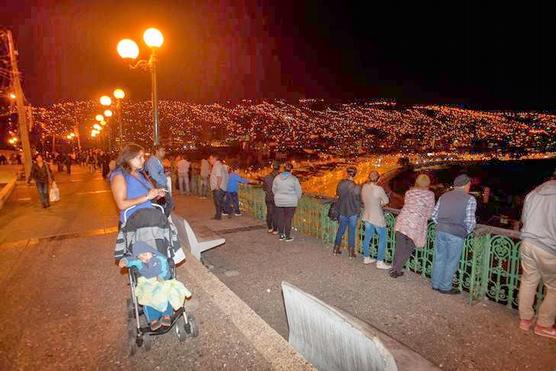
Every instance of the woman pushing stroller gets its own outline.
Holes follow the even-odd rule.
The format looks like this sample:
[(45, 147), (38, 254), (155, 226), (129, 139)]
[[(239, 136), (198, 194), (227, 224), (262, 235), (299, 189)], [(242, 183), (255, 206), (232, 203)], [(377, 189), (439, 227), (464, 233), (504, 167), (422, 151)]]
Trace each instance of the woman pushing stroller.
[[(182, 333), (191, 334), (196, 327), (194, 317), (185, 312), (184, 301), (192, 295), (182, 283), (176, 280), (176, 265), (185, 259), (177, 234), (176, 226), (150, 201), (165, 196), (165, 191), (154, 187), (142, 171), (145, 161), (143, 148), (135, 144), (128, 144), (119, 155), (116, 168), (111, 174), (110, 178), (113, 197), (120, 211), (120, 226), (116, 242), (114, 256), (121, 268), (127, 267), (132, 296), (129, 306), (130, 314), (128, 318), (133, 324), (134, 340), (138, 346), (149, 339), (150, 334), (164, 334), (178, 322), (178, 339)], [(141, 326), (143, 313), (148, 326)]]

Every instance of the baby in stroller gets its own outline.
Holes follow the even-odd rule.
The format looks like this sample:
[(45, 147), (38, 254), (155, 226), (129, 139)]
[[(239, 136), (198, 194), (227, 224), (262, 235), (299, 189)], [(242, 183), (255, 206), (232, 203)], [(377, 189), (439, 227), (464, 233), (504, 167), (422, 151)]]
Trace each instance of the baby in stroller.
[(145, 242), (141, 241), (137, 241), (132, 245), (131, 252), (131, 256), (123, 257), (119, 262), (119, 267), (124, 268), (136, 269), (139, 276), (137, 280), (137, 285), (135, 289), (135, 293), (138, 303), (143, 306), (143, 309), (151, 330), (155, 331), (163, 326), (168, 327), (172, 325), (171, 317), (174, 309), (176, 310), (182, 307), (185, 299), (191, 297), (191, 292), (180, 282), (173, 278), (168, 262), (168, 258)]

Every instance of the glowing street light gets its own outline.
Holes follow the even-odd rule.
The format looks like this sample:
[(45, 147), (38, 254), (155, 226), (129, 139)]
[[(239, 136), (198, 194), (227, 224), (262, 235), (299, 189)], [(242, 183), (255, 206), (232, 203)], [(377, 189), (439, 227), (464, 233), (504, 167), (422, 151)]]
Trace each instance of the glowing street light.
[(103, 126), (104, 126), (108, 123), (104, 120), (102, 120), (101, 122), (100, 120), (100, 125)]
[(144, 32), (143, 37), (144, 41), (146, 45), (152, 48), (157, 48), (161, 47), (164, 41), (164, 38), (162, 34), (158, 29), (154, 28), (149, 28)]
[(123, 130), (121, 116), (121, 100), (125, 97), (125, 93), (123, 89), (118, 88), (114, 90), (113, 95), (116, 99), (116, 113), (118, 121), (119, 127), (119, 140), (120, 148), (122, 148), (123, 144)]
[(118, 43), (117, 47), (117, 51), (121, 58), (128, 59), (135, 59), (137, 58), (139, 54), (139, 50), (138, 46), (135, 41), (134, 41), (130, 39), (123, 39)]
[(91, 133), (91, 135), (93, 138), (97, 136), (98, 132), (96, 130), (92, 130)]
[(11, 100), (15, 100), (16, 99), (16, 95), (15, 93), (11, 93), (10, 92), (9, 97)]
[(100, 104), (104, 106), (110, 106), (112, 102), (111, 98), (108, 96), (101, 96), (100, 99)]
[(113, 95), (116, 99), (123, 99), (125, 97), (125, 93), (123, 89), (118, 88), (114, 90)]
[(102, 126), (98, 124), (94, 124), (93, 127), (95, 129), (98, 131), (101, 131), (102, 130)]
[(95, 120), (99, 122), (104, 120), (104, 116), (102, 114), (98, 114), (95, 116)]
[[(151, 54), (149, 60), (140, 60), (130, 68), (135, 69), (141, 67), (151, 72), (152, 94), (152, 109), (154, 129), (153, 140), (155, 145), (159, 144), (158, 100), (157, 91), (156, 64), (157, 61), (156, 56), (157, 49), (161, 47), (164, 42), (164, 38), (160, 30), (153, 28), (148, 28), (143, 35), (143, 39), (145, 43), (151, 50)], [(136, 59), (140, 53), (137, 45), (133, 40), (127, 39), (122, 39), (117, 46), (117, 50), (120, 56), (124, 59)]]
[(108, 109), (104, 111), (104, 117), (110, 118), (110, 116), (111, 118), (113, 114), (111, 110)]

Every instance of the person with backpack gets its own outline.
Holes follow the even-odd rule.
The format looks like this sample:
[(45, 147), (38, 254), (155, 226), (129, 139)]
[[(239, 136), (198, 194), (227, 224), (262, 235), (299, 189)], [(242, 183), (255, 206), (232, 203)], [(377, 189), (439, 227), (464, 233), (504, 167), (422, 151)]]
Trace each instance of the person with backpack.
[(340, 247), (344, 233), (348, 228), (348, 238), (349, 258), (356, 258), (355, 249), (355, 238), (357, 222), (361, 209), (361, 188), (353, 181), (358, 171), (355, 167), (351, 166), (346, 169), (348, 177), (339, 182), (336, 190), (337, 200), (336, 206), (339, 216), (338, 220), (339, 224), (335, 240), (333, 251), (333, 255), (341, 255)]

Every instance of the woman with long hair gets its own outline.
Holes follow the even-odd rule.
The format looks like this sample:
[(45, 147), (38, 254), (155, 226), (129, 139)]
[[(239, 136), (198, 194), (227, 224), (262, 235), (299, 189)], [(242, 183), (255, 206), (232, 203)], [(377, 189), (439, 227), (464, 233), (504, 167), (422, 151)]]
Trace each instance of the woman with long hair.
[(164, 190), (155, 188), (141, 171), (145, 162), (144, 151), (142, 147), (136, 144), (130, 143), (120, 153), (116, 163), (117, 167), (111, 174), (110, 181), (114, 199), (120, 211), (120, 222), (124, 223), (124, 211), (133, 206), (137, 206), (129, 212), (127, 218), (140, 209), (153, 207), (150, 201), (158, 197), (164, 197), (165, 193)]

